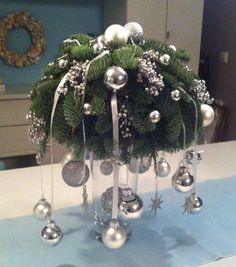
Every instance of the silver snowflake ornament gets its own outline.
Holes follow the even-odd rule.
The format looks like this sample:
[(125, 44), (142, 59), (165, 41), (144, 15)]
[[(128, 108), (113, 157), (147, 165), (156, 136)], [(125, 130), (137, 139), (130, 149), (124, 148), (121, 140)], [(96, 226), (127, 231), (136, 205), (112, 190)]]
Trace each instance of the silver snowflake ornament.
[(161, 209), (161, 204), (163, 203), (162, 196), (162, 194), (159, 198), (158, 195), (157, 193), (156, 193), (154, 198), (151, 198), (151, 202), (152, 202), (150, 206), (149, 207), (151, 208), (151, 212), (154, 212), (155, 214), (157, 213), (157, 209)]

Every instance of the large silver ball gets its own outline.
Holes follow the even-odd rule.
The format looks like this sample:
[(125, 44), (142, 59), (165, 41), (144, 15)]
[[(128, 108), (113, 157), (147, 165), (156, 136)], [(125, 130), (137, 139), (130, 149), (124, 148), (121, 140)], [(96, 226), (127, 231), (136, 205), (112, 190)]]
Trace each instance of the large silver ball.
[(112, 219), (110, 223), (104, 230), (102, 236), (102, 240), (105, 246), (110, 249), (117, 249), (123, 246), (126, 240), (126, 234), (125, 230), (121, 227), (116, 219)]
[(161, 116), (159, 112), (155, 110), (153, 111), (149, 114), (149, 117), (152, 123), (156, 123), (159, 122), (160, 118), (161, 120)]
[(164, 54), (160, 56), (159, 59), (160, 63), (166, 66), (170, 64), (170, 56), (168, 54)]
[(126, 24), (125, 25), (124, 27), (126, 30), (129, 38), (135, 42), (138, 42), (142, 40), (143, 34), (143, 29), (141, 25), (139, 23), (135, 22), (130, 22)]
[(109, 43), (109, 44), (118, 47), (116, 46), (121, 46), (126, 44), (128, 39), (128, 35), (126, 29), (122, 26), (118, 24), (114, 24), (110, 26), (109, 26), (106, 30), (104, 34), (105, 38)]
[(122, 194), (123, 194), (119, 207), (120, 214), (123, 218), (127, 220), (131, 220), (139, 218), (142, 214), (144, 209), (143, 206), (143, 202), (141, 198), (138, 195), (134, 194), (130, 188), (125, 188), (127, 189), (123, 189)]
[(111, 161), (109, 160), (105, 160), (101, 162), (100, 166), (100, 170), (103, 175), (110, 175), (113, 171), (113, 165)]
[(203, 118), (203, 127), (207, 127), (208, 126), (213, 122), (215, 117), (215, 113), (212, 107), (207, 104), (201, 104), (201, 111)]
[(166, 160), (165, 158), (161, 158), (158, 162), (157, 167), (157, 175), (160, 177), (164, 177), (168, 176), (171, 170), (171, 168), (169, 164)]
[(44, 243), (49, 246), (54, 246), (58, 245), (61, 241), (62, 240), (63, 234), (61, 230), (53, 220), (52, 220), (48, 222), (47, 226), (44, 227), (41, 233), (41, 236)]
[(92, 107), (90, 103), (84, 103), (83, 108), (83, 113), (86, 115), (91, 115), (92, 113)]
[(116, 66), (111, 66), (113, 67), (108, 68), (104, 75), (104, 82), (107, 87), (115, 91), (118, 90), (126, 85), (128, 78), (128, 76), (124, 69), (120, 67)]
[(51, 216), (51, 207), (50, 203), (47, 202), (45, 198), (41, 198), (38, 203), (34, 206), (33, 210), (33, 214), (36, 219), (41, 220), (46, 220), (50, 218)]
[(194, 184), (194, 178), (190, 173), (187, 167), (183, 166), (180, 166), (179, 168), (173, 176), (172, 179), (172, 186), (178, 191), (183, 192), (187, 192), (191, 190)]

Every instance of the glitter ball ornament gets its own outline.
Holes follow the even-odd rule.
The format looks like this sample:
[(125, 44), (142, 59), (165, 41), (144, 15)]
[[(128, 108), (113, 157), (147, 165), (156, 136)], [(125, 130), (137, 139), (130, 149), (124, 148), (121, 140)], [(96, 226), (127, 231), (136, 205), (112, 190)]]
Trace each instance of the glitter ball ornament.
[(190, 173), (187, 167), (183, 166), (180, 166), (174, 175), (173, 174), (172, 181), (172, 186), (178, 191), (183, 192), (187, 192), (191, 190), (194, 184), (194, 178)]
[(159, 59), (160, 63), (167, 66), (168, 65), (170, 64), (170, 56), (168, 54), (164, 54), (160, 56)]
[(49, 246), (54, 246), (58, 245), (61, 241), (63, 236), (63, 234), (61, 230), (53, 220), (51, 220), (46, 224), (48, 225), (44, 227), (41, 233), (41, 236), (44, 243)]
[(207, 127), (208, 126), (214, 121), (215, 117), (215, 113), (212, 107), (207, 104), (201, 104), (201, 111), (203, 118), (203, 127)]
[(126, 24), (125, 24), (124, 28), (126, 29), (128, 36), (132, 41), (137, 42), (141, 41), (143, 37), (143, 29), (141, 25), (139, 23), (135, 22), (130, 22)]
[(174, 89), (171, 93), (171, 98), (175, 101), (179, 101), (181, 97), (181, 94), (179, 90), (177, 88), (175, 91)]
[(109, 160), (105, 160), (101, 162), (100, 166), (100, 170), (103, 175), (110, 175), (113, 171), (113, 165), (111, 161)]
[(104, 75), (104, 82), (107, 87), (115, 91), (120, 89), (126, 85), (128, 78), (128, 76), (124, 69), (120, 68), (122, 67), (113, 66), (109, 68), (108, 69)]
[(156, 110), (152, 111), (149, 115), (149, 117), (152, 123), (158, 123), (160, 121), (161, 117), (160, 113), (157, 111)]
[(123, 246), (126, 240), (126, 233), (124, 229), (120, 226), (118, 221), (116, 219), (112, 219), (110, 223), (104, 230), (102, 236), (102, 240), (105, 246), (110, 249), (117, 249)]
[(83, 111), (85, 115), (91, 115), (92, 113), (92, 108), (91, 104), (87, 103), (84, 103), (83, 107)]
[(62, 176), (65, 183), (70, 186), (74, 187), (78, 187), (82, 186), (88, 181), (90, 173), (89, 174), (89, 169), (86, 163), (85, 166), (85, 170), (83, 161), (77, 160), (72, 160), (65, 164), (62, 170)]
[(104, 35), (106, 40), (107, 40), (110, 45), (117, 47), (117, 46), (121, 46), (126, 44), (128, 39), (128, 35), (126, 29), (122, 26), (118, 24), (114, 24), (110, 26), (105, 30), (105, 31)]
[(68, 60), (66, 59), (60, 59), (58, 62), (58, 64), (59, 68), (63, 69), (67, 67), (68, 64)]
[[(193, 149), (189, 150), (186, 151), (185, 159), (187, 163), (187, 164), (192, 165), (194, 161), (194, 153), (195, 153)], [(197, 163), (199, 163), (202, 159), (201, 153), (198, 151), (197, 154)]]
[(187, 210), (187, 212), (192, 213), (197, 213), (201, 210), (203, 206), (203, 202), (201, 198), (197, 196), (197, 192), (196, 194), (195, 192), (190, 195), (190, 196), (185, 198), (185, 202), (183, 206), (184, 208), (184, 214)]
[(161, 158), (158, 162), (157, 167), (157, 175), (160, 177), (164, 177), (168, 176), (171, 170), (171, 168), (169, 164), (165, 158)]
[[(113, 198), (113, 187), (110, 187), (102, 194), (101, 199), (102, 206), (104, 210), (111, 212), (112, 208)], [(118, 203), (120, 203), (122, 196), (122, 190), (120, 186), (118, 189)]]
[(143, 206), (143, 202), (141, 198), (136, 194), (133, 193), (131, 189), (132, 188), (126, 188), (122, 190), (122, 196), (121, 201), (119, 205), (119, 208), (120, 214), (123, 218), (127, 220), (131, 220), (139, 218), (142, 214), (144, 209)]
[(46, 220), (50, 218), (51, 216), (51, 206), (47, 201), (45, 198), (41, 198), (38, 203), (34, 206), (33, 210), (33, 214), (36, 219), (41, 220)]

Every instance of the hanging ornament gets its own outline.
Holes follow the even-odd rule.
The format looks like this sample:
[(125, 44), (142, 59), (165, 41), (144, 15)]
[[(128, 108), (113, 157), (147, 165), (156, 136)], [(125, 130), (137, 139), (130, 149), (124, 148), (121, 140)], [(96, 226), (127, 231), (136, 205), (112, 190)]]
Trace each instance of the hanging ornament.
[(177, 88), (175, 91), (174, 89), (171, 93), (171, 98), (175, 101), (179, 101), (181, 97), (181, 94), (179, 90)]
[(59, 68), (64, 69), (66, 68), (68, 64), (68, 60), (66, 59), (61, 58), (60, 60), (59, 58), (58, 64)]
[(154, 212), (156, 214), (158, 209), (161, 209), (161, 204), (163, 203), (162, 196), (162, 194), (159, 198), (157, 191), (154, 198), (151, 198), (151, 202), (152, 202), (150, 206), (149, 207), (151, 208), (151, 212)]
[(190, 173), (187, 167), (183, 166), (180, 166), (174, 175), (173, 174), (172, 181), (172, 186), (177, 190), (181, 192), (187, 192), (191, 190), (194, 184), (194, 178)]
[(124, 229), (120, 226), (118, 221), (116, 220), (118, 219), (113, 219), (109, 222), (111, 223), (104, 229), (102, 236), (102, 240), (105, 246), (110, 249), (117, 249), (123, 246), (126, 240), (126, 233)]
[(160, 56), (159, 59), (160, 63), (166, 66), (170, 64), (170, 56), (168, 54), (164, 54)]
[(61, 241), (63, 236), (63, 234), (61, 230), (53, 220), (51, 220), (46, 224), (48, 225), (44, 227), (41, 233), (42, 240), (43, 240), (46, 245), (50, 246), (54, 246), (58, 245)]
[(85, 115), (91, 115), (92, 113), (92, 108), (91, 104), (87, 103), (84, 103), (83, 107), (83, 111)]
[(208, 126), (214, 121), (215, 117), (215, 113), (212, 107), (207, 104), (201, 104), (201, 111), (203, 118), (203, 127), (207, 127)]
[(177, 49), (176, 48), (174, 45), (170, 45), (169, 48), (173, 50), (175, 53)]
[(133, 173), (137, 173), (141, 174), (144, 173), (149, 170), (150, 167), (152, 162), (152, 158), (150, 156), (146, 156), (146, 157), (141, 158), (138, 164), (138, 159), (134, 158), (131, 158), (128, 168), (129, 168), (129, 172), (130, 171)]
[[(186, 152), (185, 159), (187, 163), (187, 164), (192, 165), (194, 161), (194, 151), (192, 148), (191, 150), (187, 150)], [(198, 151), (197, 154), (197, 162), (195, 163), (199, 163), (202, 159), (202, 156), (201, 155), (202, 151)]]
[(70, 186), (74, 187), (78, 187), (82, 186), (88, 181), (90, 173), (89, 174), (89, 169), (86, 163), (85, 165), (84, 162), (79, 160), (72, 160), (65, 164), (62, 170), (62, 176), (65, 183)]
[(41, 220), (46, 220), (50, 218), (51, 216), (51, 207), (50, 203), (47, 202), (45, 198), (41, 198), (38, 203), (34, 206), (33, 210), (33, 214), (36, 219)]
[(120, 68), (122, 67), (112, 66), (105, 72), (104, 77), (104, 82), (106, 86), (114, 91), (118, 90), (126, 85), (128, 78), (128, 76), (124, 69)]
[(105, 160), (101, 162), (100, 166), (100, 170), (103, 175), (110, 175), (113, 171), (113, 165), (111, 161), (112, 160)]
[(157, 111), (156, 110), (152, 111), (149, 115), (149, 117), (152, 123), (158, 123), (160, 121), (161, 117), (160, 113)]
[(125, 219), (132, 220), (130, 219), (135, 219), (139, 218), (142, 214), (144, 209), (143, 206), (143, 202), (141, 198), (136, 194), (133, 193), (131, 188), (126, 188), (122, 190), (122, 197), (119, 206), (120, 215)]
[(185, 202), (183, 206), (184, 207), (184, 211), (183, 213), (187, 212), (186, 211), (190, 213), (195, 213), (199, 212), (202, 208), (203, 204), (203, 202), (201, 198), (197, 196), (197, 192), (196, 194), (195, 192), (190, 195), (190, 196), (185, 198)]
[(158, 161), (157, 166), (157, 176), (160, 177), (164, 177), (168, 176), (171, 170), (171, 168), (169, 164), (165, 158), (166, 157), (160, 157), (162, 158)]
[(126, 29), (128, 35), (128, 39), (129, 38), (134, 42), (138, 42), (142, 40), (143, 36), (143, 29), (141, 25), (139, 23), (135, 22), (130, 22), (126, 24), (125, 24), (124, 28)]
[[(102, 195), (101, 197), (101, 201), (103, 209), (109, 212), (111, 212), (112, 208), (113, 200), (113, 187), (109, 187)], [(118, 189), (118, 206), (121, 201), (122, 197), (122, 189), (120, 186)]]
[(113, 24), (106, 29), (104, 34), (105, 38), (111, 46), (115, 46), (115, 47), (124, 45), (127, 43), (128, 39), (128, 35), (126, 29), (122, 26), (118, 24)]

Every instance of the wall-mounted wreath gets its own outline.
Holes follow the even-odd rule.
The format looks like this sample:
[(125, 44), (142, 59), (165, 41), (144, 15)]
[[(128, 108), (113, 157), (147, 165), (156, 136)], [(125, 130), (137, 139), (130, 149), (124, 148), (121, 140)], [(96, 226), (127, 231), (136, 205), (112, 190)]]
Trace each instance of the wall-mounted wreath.
[[(37, 21), (27, 12), (23, 11), (24, 12), (18, 12), (7, 16), (0, 21), (0, 56), (7, 64), (16, 66), (17, 67), (21, 67), (29, 65), (38, 63), (41, 56), (44, 51), (45, 47), (45, 39), (43, 34), (43, 30), (41, 24)], [(7, 48), (6, 42), (6, 38), (9, 31), (14, 28), (19, 28), (17, 27), (22, 27), (26, 29), (30, 33), (31, 37), (32, 44), (26, 52), (25, 54), (20, 54), (16, 52), (12, 51)]]

